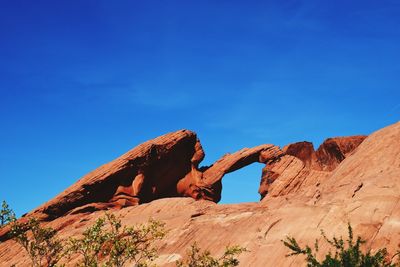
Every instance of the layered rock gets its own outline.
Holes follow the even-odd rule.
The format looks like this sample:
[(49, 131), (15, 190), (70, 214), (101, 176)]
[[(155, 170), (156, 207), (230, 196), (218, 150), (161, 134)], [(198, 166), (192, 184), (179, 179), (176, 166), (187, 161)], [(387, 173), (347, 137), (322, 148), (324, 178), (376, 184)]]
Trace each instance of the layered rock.
[(348, 137), (343, 137), (329, 138), (323, 142), (316, 152), (315, 152), (318, 163), (322, 171), (332, 171), (347, 157), (354, 152), (355, 149), (365, 140), (366, 136), (352, 136)]
[(142, 144), (109, 163), (102, 166), (86, 175), (73, 185), (60, 194), (31, 213), (37, 217), (49, 220), (56, 218), (70, 212), (92, 211), (113, 206), (127, 206), (148, 202), (156, 198), (177, 196), (176, 187), (177, 182), (193, 169), (205, 156), (195, 133), (186, 130), (182, 130), (173, 133), (167, 134)]
[(296, 192), (302, 187), (309, 185), (318, 185), (323, 180), (327, 178), (332, 172), (343, 160), (354, 152), (358, 146), (362, 143), (366, 136), (352, 136), (348, 137), (342, 137), (330, 138), (324, 141), (316, 152), (312, 143), (308, 142), (300, 142), (288, 145), (283, 148), (284, 156), (276, 158), (276, 160), (267, 165), (263, 168), (259, 191), (262, 199), (268, 194), (275, 197), (281, 195), (285, 195), (291, 192)]
[[(239, 256), (240, 266), (304, 266), (304, 256), (290, 257), (285, 256), (289, 251), (281, 242), (287, 235), (294, 236), (302, 247), (306, 244), (313, 245), (316, 238), (320, 237), (320, 231), (324, 230), (328, 237), (337, 236), (347, 237), (347, 222), (351, 223), (355, 236), (359, 235), (367, 240), (365, 247), (374, 250), (385, 247), (392, 256), (400, 245), (400, 122), (370, 135), (332, 171), (318, 170), (329, 174), (319, 181), (319, 185), (302, 183), (298, 190), (274, 197), (266, 197), (262, 202), (227, 205), (220, 205), (204, 200), (196, 201), (191, 198), (164, 198), (140, 205), (112, 211), (115, 215), (121, 216), (124, 225), (146, 222), (150, 218), (165, 222), (169, 232), (160, 245), (159, 258), (157, 263), (161, 266), (175, 266), (174, 261), (184, 257), (190, 244), (196, 241), (201, 248), (209, 249), (213, 255), (221, 255), (226, 246), (236, 244), (246, 247), (250, 251)], [(57, 229), (60, 239), (78, 235), (99, 217), (104, 215), (103, 211), (85, 212), (77, 214), (69, 213), (46, 224)], [(19, 245), (10, 240), (0, 244), (0, 266), (29, 266), (29, 259)], [(319, 257), (328, 252), (329, 246), (321, 240), (319, 244)], [(281, 157), (281, 161), (290, 156), (295, 159), (292, 164), (311, 165), (296, 157), (287, 155)], [(69, 259), (66, 266), (74, 266), (76, 259)], [(232, 167), (222, 168), (229, 171), (236, 164), (227, 164)], [(280, 181), (281, 175), (275, 182)], [(315, 198), (318, 190), (319, 197)]]
[(221, 197), (221, 179), (225, 174), (243, 167), (254, 162), (266, 163), (279, 157), (284, 153), (277, 147), (272, 145), (263, 145), (253, 148), (245, 148), (235, 153), (226, 155), (211, 166), (199, 168), (199, 164), (203, 159), (205, 155), (200, 142), (195, 133), (187, 130), (175, 131), (144, 143), (138, 146), (111, 162), (104, 165), (84, 176), (79, 181), (51, 200), (32, 212), (27, 216), (34, 216), (44, 220), (51, 220), (69, 213), (78, 213), (113, 208), (117, 208), (136, 205), (149, 202), (156, 199), (171, 197), (191, 197), (195, 199), (204, 199), (218, 202)]

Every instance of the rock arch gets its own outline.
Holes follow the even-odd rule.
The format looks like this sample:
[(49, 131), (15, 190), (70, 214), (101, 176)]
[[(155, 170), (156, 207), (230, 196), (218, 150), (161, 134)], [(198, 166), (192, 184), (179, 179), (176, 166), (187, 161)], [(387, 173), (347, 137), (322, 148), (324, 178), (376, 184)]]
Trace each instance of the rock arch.
[(184, 196), (189, 196), (198, 199), (207, 199), (215, 202), (219, 202), (221, 197), (222, 184), (221, 181), (225, 174), (229, 173), (242, 168), (255, 162), (263, 163), (265, 164), (270, 161), (273, 161), (282, 156), (283, 152), (276, 146), (267, 144), (251, 148), (245, 148), (234, 153), (225, 155), (209, 167), (208, 167), (203, 170), (195, 170), (179, 182), (178, 187), (182, 188), (181, 194)]
[(225, 174), (236, 170), (255, 162), (266, 163), (283, 155), (279, 147), (272, 145), (262, 145), (252, 148), (245, 148), (234, 153), (225, 155), (209, 167), (198, 167), (205, 155), (200, 142), (195, 133), (187, 130), (182, 130), (167, 134), (141, 144), (118, 158), (98, 168), (84, 176), (73, 185), (51, 200), (30, 213), (44, 220), (51, 220), (68, 213), (74, 213), (85, 212), (113, 207), (121, 207), (135, 205), (166, 197), (191, 197), (197, 199), (204, 199), (218, 202), (221, 197), (221, 180)]
[(289, 145), (281, 150), (278, 146), (267, 144), (249, 148), (244, 148), (234, 153), (226, 154), (209, 167), (198, 167), (205, 155), (200, 142), (195, 133), (187, 130), (180, 130), (159, 137), (141, 144), (118, 158), (90, 172), (60, 194), (30, 213), (43, 220), (51, 220), (69, 213), (87, 212), (115, 207), (119, 208), (149, 202), (157, 199), (169, 197), (189, 197), (219, 202), (221, 198), (222, 182), (224, 175), (256, 162), (265, 164), (259, 190), (260, 195), (264, 197), (267, 193), (273, 196), (285, 194), (295, 191), (299, 184), (312, 184), (332, 170), (364, 140), (365, 136), (348, 137), (327, 139), (318, 150), (314, 151), (312, 144), (308, 142), (302, 142)]

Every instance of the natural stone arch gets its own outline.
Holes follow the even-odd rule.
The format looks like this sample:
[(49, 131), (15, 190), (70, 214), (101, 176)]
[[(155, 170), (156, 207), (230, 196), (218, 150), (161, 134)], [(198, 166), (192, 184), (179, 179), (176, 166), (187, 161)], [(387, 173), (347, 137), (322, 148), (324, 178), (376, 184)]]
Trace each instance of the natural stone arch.
[(265, 164), (275, 160), (283, 155), (283, 152), (276, 146), (268, 144), (251, 148), (244, 148), (234, 153), (225, 155), (214, 163), (214, 164), (202, 171), (196, 170), (183, 179), (184, 180), (179, 182), (186, 184), (185, 190), (187, 190), (181, 194), (198, 199), (207, 199), (215, 202), (219, 202), (221, 198), (222, 180), (225, 174), (235, 171), (256, 162)]
[(245, 148), (234, 153), (225, 155), (209, 167), (199, 167), (199, 163), (204, 159), (204, 153), (201, 144), (195, 133), (187, 130), (182, 130), (167, 134), (141, 144), (113, 161), (102, 166), (89, 173), (56, 197), (30, 213), (44, 220), (50, 220), (69, 213), (89, 212), (95, 210), (136, 205), (167, 197), (191, 197), (197, 199), (204, 199), (218, 202), (221, 197), (221, 180), (225, 174), (236, 170), (255, 162), (266, 163), (279, 157), (284, 153), (275, 145), (263, 145), (252, 148)]

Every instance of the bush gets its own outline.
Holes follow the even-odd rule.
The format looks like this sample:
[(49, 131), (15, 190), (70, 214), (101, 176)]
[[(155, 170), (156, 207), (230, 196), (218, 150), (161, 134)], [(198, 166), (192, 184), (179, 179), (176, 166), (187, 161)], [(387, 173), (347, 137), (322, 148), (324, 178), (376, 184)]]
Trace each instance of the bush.
[(177, 261), (176, 264), (177, 267), (225, 267), (238, 266), (240, 261), (236, 257), (243, 252), (248, 251), (244, 248), (237, 246), (227, 247), (223, 255), (219, 258), (214, 258), (208, 250), (202, 251), (195, 242), (191, 247), (190, 251), (188, 253), (188, 259), (185, 261)]
[(157, 249), (154, 245), (155, 241), (162, 239), (165, 235), (164, 224), (157, 221), (151, 220), (146, 224), (133, 227), (122, 227), (121, 220), (110, 214), (106, 214), (107, 221), (110, 223), (111, 228), (107, 234), (107, 240), (104, 252), (107, 256), (106, 266), (122, 267), (127, 261), (133, 261), (136, 266), (146, 266), (146, 263), (154, 260), (157, 256)]
[(289, 256), (298, 255), (302, 254), (306, 256), (306, 262), (308, 267), (394, 267), (397, 265), (392, 263), (393, 259), (388, 260), (388, 254), (386, 249), (379, 249), (376, 253), (372, 253), (369, 249), (365, 254), (361, 250), (361, 245), (366, 242), (359, 235), (354, 242), (353, 231), (351, 225), (348, 223), (348, 238), (345, 242), (341, 236), (338, 240), (335, 236), (331, 239), (326, 237), (325, 233), (321, 230), (321, 234), (323, 238), (330, 246), (334, 248), (334, 255), (330, 250), (321, 263), (317, 258), (316, 254), (319, 250), (318, 241), (317, 239), (314, 246), (315, 252), (307, 244), (305, 248), (300, 247), (295, 238), (287, 236), (286, 240), (282, 240), (283, 244), (291, 250), (292, 252), (285, 256)]
[[(67, 247), (69, 254), (80, 254), (84, 258), (79, 262), (79, 266), (92, 267), (97, 267), (101, 262), (108, 266), (114, 266), (119, 267), (128, 262), (133, 262), (137, 266), (147, 266), (147, 263), (153, 261), (157, 256), (157, 251), (154, 245), (155, 241), (163, 238), (165, 234), (164, 224), (156, 221), (150, 220), (148, 224), (144, 225), (140, 225), (133, 227), (122, 227), (121, 220), (110, 214), (106, 214), (106, 216), (97, 220), (94, 225), (85, 230), (82, 237), (78, 239), (71, 238)], [(105, 229), (106, 226), (110, 229)]]
[(83, 232), (83, 237), (79, 239), (74, 238), (70, 238), (67, 245), (67, 252), (69, 255), (74, 254), (78, 254), (82, 255), (83, 259), (79, 262), (79, 266), (86, 266), (91, 267), (98, 266), (100, 252), (106, 240), (106, 235), (103, 229), (105, 222), (104, 218), (99, 218), (95, 223), (95, 224), (88, 228)]
[(30, 218), (28, 222), (24, 223), (20, 223), (15, 220), (11, 225), (10, 236), (26, 250), (31, 260), (34, 267), (51, 266), (55, 266), (57, 262), (61, 259), (63, 247), (62, 246), (61, 241), (56, 238), (56, 231), (51, 228), (45, 228), (41, 227), (39, 221), (34, 218)]
[(9, 205), (3, 199), (0, 211), (0, 228), (1, 228), (5, 225), (13, 221), (15, 221), (15, 214), (11, 208), (9, 208)]
[[(145, 267), (157, 257), (157, 249), (155, 242), (163, 238), (166, 233), (163, 223), (157, 221), (151, 220), (146, 224), (139, 225), (132, 227), (122, 226), (121, 219), (112, 214), (106, 213), (106, 215), (96, 220), (94, 224), (85, 230), (80, 238), (70, 238), (66, 243), (56, 237), (56, 231), (49, 227), (42, 227), (39, 221), (35, 218), (31, 218), (26, 222), (21, 222), (16, 220), (14, 212), (10, 208), (4, 200), (0, 212), (0, 227), (10, 223), (10, 237), (23, 247), (26, 251), (31, 260), (34, 267), (53, 267), (66, 255), (70, 257), (74, 255), (78, 255), (82, 256), (77, 266), (90, 267), (106, 266), (121, 267), (127, 264), (134, 264), (131, 266)], [(176, 266), (181, 267), (227, 267), (236, 266), (240, 263), (236, 257), (247, 249), (238, 246), (227, 247), (223, 255), (218, 258), (213, 257), (209, 251), (201, 251), (197, 244), (193, 244), (188, 254), (188, 259), (185, 261), (177, 261)]]

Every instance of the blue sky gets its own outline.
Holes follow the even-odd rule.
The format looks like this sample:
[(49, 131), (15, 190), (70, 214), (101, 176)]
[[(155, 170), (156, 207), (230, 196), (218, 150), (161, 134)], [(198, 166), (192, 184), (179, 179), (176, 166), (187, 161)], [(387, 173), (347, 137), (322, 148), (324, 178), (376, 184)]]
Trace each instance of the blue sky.
[[(53, 197), (86, 173), (116, 157), (142, 142), (171, 131), (186, 128), (198, 133), (206, 153), (204, 164), (210, 164), (225, 153), (265, 143), (281, 145), (296, 141), (309, 140), (319, 145), (326, 137), (369, 133), (400, 120), (400, 30), (400, 1), (109, 1), (0, 1), (0, 159), (1, 181), (0, 199), (6, 199), (19, 215), (28, 211)], [(257, 191), (262, 165), (254, 164), (224, 178), (223, 202), (227, 203), (259, 200)]]

